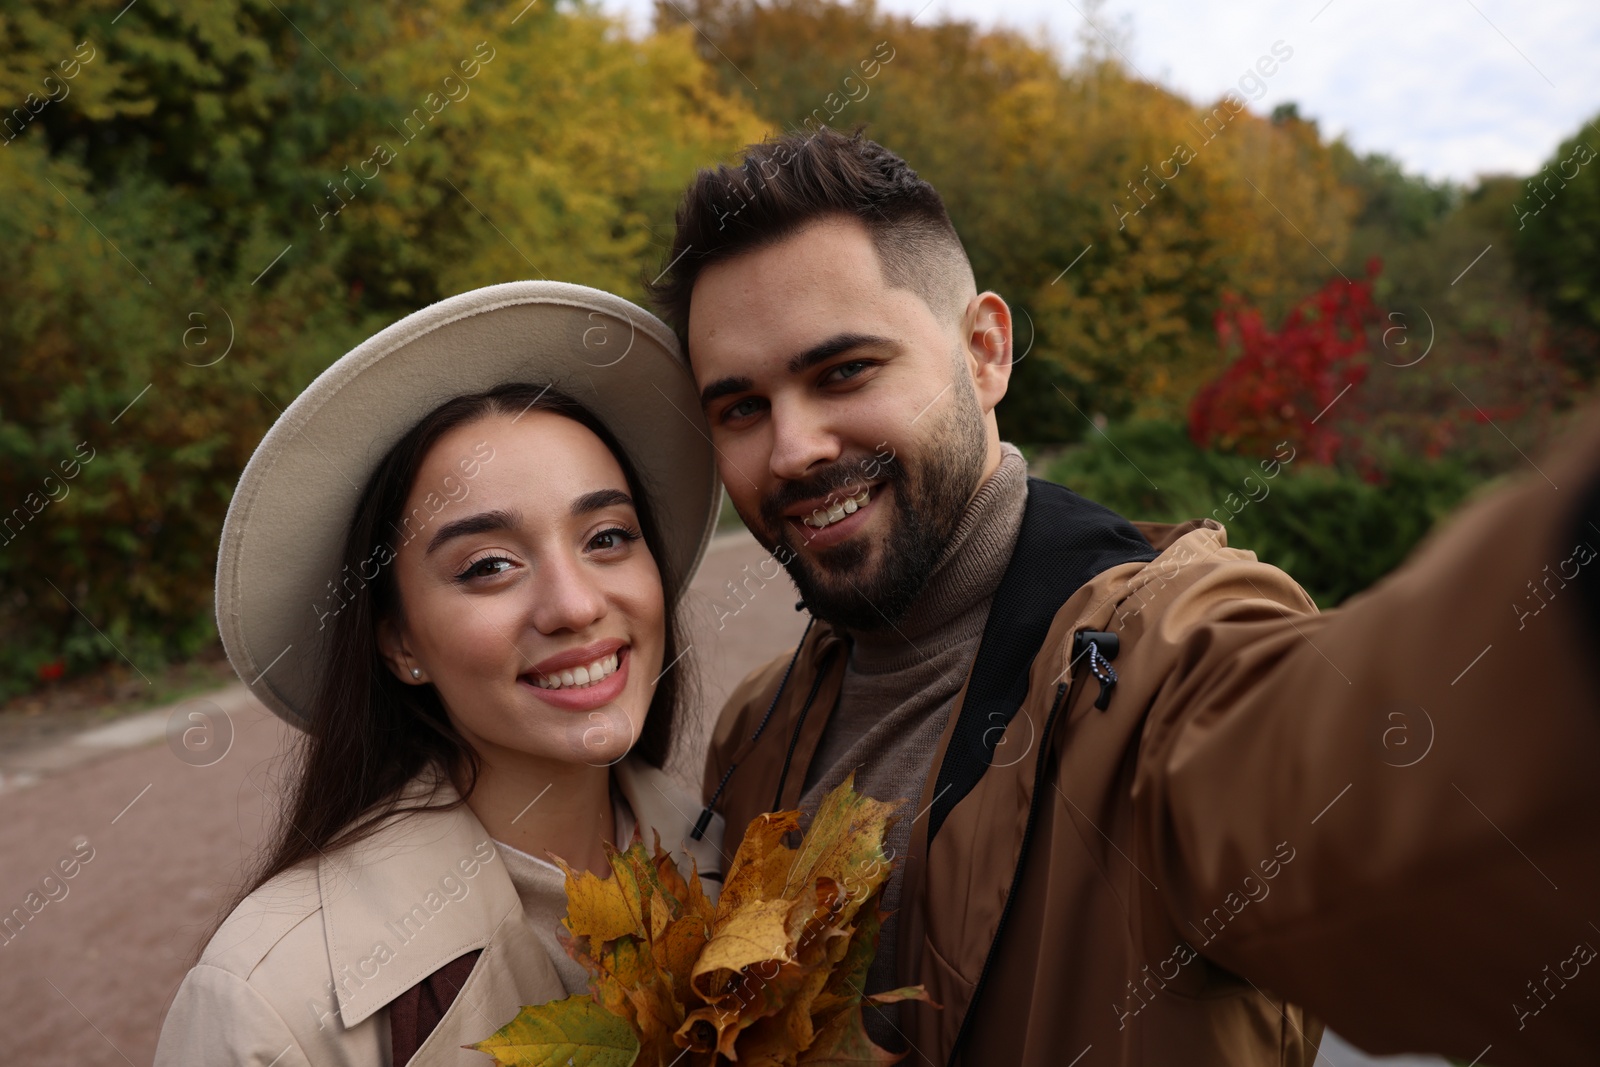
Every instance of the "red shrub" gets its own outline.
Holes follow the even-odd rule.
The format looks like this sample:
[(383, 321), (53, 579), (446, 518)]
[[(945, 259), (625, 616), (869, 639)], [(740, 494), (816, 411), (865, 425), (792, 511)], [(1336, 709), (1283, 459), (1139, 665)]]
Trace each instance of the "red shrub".
[[(1369, 372), (1369, 329), (1377, 324), (1380, 316), (1371, 299), (1372, 283), (1381, 269), (1380, 260), (1370, 260), (1365, 280), (1334, 280), (1293, 307), (1276, 332), (1264, 326), (1260, 312), (1230, 294), (1216, 316), (1216, 328), (1221, 347), (1239, 354), (1220, 376), (1199, 390), (1190, 406), (1189, 433), (1199, 446), (1268, 454), (1277, 442), (1287, 440), (1314, 463), (1329, 464), (1349, 450), (1351, 442), (1335, 428), (1330, 412), (1346, 401), (1345, 392), (1360, 384)], [(1359, 414), (1353, 404), (1348, 414)]]

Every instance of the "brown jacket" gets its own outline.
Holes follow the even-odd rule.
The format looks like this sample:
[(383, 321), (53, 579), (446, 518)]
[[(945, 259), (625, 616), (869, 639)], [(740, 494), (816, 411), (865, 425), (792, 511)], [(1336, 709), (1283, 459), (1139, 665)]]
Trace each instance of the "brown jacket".
[[(1592, 612), (1600, 577), (1600, 428), (1592, 424), (1537, 476), (1479, 501), (1437, 533), (1396, 574), (1337, 610), (1321, 614), (1288, 575), (1227, 544), (1214, 521), (1139, 527), (1161, 554), (1151, 563), (1125, 563), (1100, 573), (1063, 603), (1030, 669), (1028, 692), (977, 785), (950, 810), (929, 851), (927, 813), (965, 689), (909, 818), (914, 818), (898, 943), (899, 981), (924, 984), (942, 1010), (911, 1004), (901, 1018), (914, 1063), (1124, 1065), (1312, 1064), (1324, 1021), (1371, 1052), (1434, 1051), (1504, 1067), (1595, 1063), (1600, 1052), (1600, 860), (1600, 683)], [(805, 641), (760, 740), (750, 741), (780, 685), (788, 655), (751, 675), (731, 697), (715, 733), (705, 778), (708, 796), (735, 763), (720, 802), (731, 856), (748, 821), (773, 803), (794, 808), (844, 673), (843, 637), (819, 623)], [(1118, 633), (1117, 684), (1104, 711), (1086, 656), (1072, 661), (1073, 634), (1086, 630)]]

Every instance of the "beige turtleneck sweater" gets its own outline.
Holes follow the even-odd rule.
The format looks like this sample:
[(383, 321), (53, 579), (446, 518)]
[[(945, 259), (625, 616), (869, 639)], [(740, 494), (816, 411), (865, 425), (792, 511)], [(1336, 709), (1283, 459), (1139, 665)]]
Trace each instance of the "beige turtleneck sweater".
[[(522, 903), (525, 920), (553, 963), (568, 995), (587, 993), (589, 989), (589, 974), (583, 965), (572, 959), (560, 942), (558, 932), (567, 912), (565, 877), (557, 865), (496, 840), (506, 871)], [(630, 806), (613, 782), (612, 799), (616, 830), (616, 847), (626, 850), (633, 836), (635, 820)]]
[[(882, 908), (898, 913), (904, 862), (914, 820), (926, 817), (917, 807), (951, 708), (977, 653), (993, 597), (1014, 549), (1027, 499), (1027, 468), (1019, 449), (1002, 442), (1002, 461), (966, 506), (956, 530), (923, 591), (896, 626), (875, 632), (850, 632), (852, 643), (841, 692), (808, 771), (800, 808), (813, 815), (824, 796), (854, 770), (856, 790), (884, 801), (907, 800), (886, 838), (896, 864), (883, 892)], [(866, 993), (895, 988), (897, 913), (884, 922), (877, 954), (868, 975)], [(899, 1051), (906, 1046), (897, 1029), (896, 1006), (865, 1011), (868, 1032), (878, 1044)]]

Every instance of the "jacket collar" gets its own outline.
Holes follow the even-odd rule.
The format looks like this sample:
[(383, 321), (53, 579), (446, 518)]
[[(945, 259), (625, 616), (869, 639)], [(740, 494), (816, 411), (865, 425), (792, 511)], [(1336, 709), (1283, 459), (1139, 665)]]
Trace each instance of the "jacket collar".
[[(390, 820), (368, 839), (319, 859), (318, 875), (330, 966), (343, 1024), (353, 1027), (451, 961), (471, 951), (488, 947), (500, 923), (523, 907), (493, 841), (467, 804), (444, 811), (415, 812)], [(629, 757), (611, 768), (648, 846), (654, 831), (688, 874), (688, 856), (715, 886), (725, 865), (718, 851), (723, 833), (719, 814), (702, 841), (688, 840), (699, 807), (689, 793), (666, 773)], [(406, 803), (458, 801), (459, 793), (446, 782), (434, 789), (420, 777), (405, 790)]]
[[(1158, 552), (1165, 553), (1187, 537), (1194, 544), (1215, 540), (1218, 547), (1226, 547), (1226, 530), (1219, 522), (1209, 518), (1194, 518), (1178, 523), (1160, 523), (1141, 521), (1132, 521), (1132, 525), (1140, 531)], [(1198, 531), (1208, 531), (1196, 539), (1190, 536)]]

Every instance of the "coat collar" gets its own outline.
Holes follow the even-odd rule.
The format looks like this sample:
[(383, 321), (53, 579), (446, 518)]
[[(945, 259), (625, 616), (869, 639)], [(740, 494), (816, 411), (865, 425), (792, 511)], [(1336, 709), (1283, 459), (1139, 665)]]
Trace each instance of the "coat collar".
[[(523, 907), (493, 841), (469, 807), (462, 803), (446, 811), (419, 812), (392, 819), (366, 840), (320, 858), (318, 876), (330, 965), (343, 1025), (354, 1026), (451, 961), (471, 951), (488, 947), (503, 921)], [(630, 757), (611, 768), (648, 845), (654, 831), (688, 874), (688, 857), (715, 886), (725, 865), (718, 851), (723, 831), (719, 815), (702, 841), (688, 840), (699, 806), (688, 792), (666, 773)], [(406, 788), (406, 802), (429, 799), (430, 784), (420, 777)], [(460, 797), (446, 782), (432, 791), (432, 803), (450, 803)], [(530, 961), (542, 982), (553, 971), (546, 960)]]
[(712, 884), (706, 888), (714, 902), (722, 875), (732, 861), (721, 852), (725, 826), (723, 815), (714, 814), (701, 840), (691, 840), (691, 832), (702, 809), (699, 797), (686, 789), (665, 771), (630, 757), (612, 767), (616, 782), (632, 810), (643, 841), (649, 847), (653, 846), (652, 833), (659, 833), (661, 845), (676, 858), (684, 876), (690, 876), (690, 859), (698, 873)]

